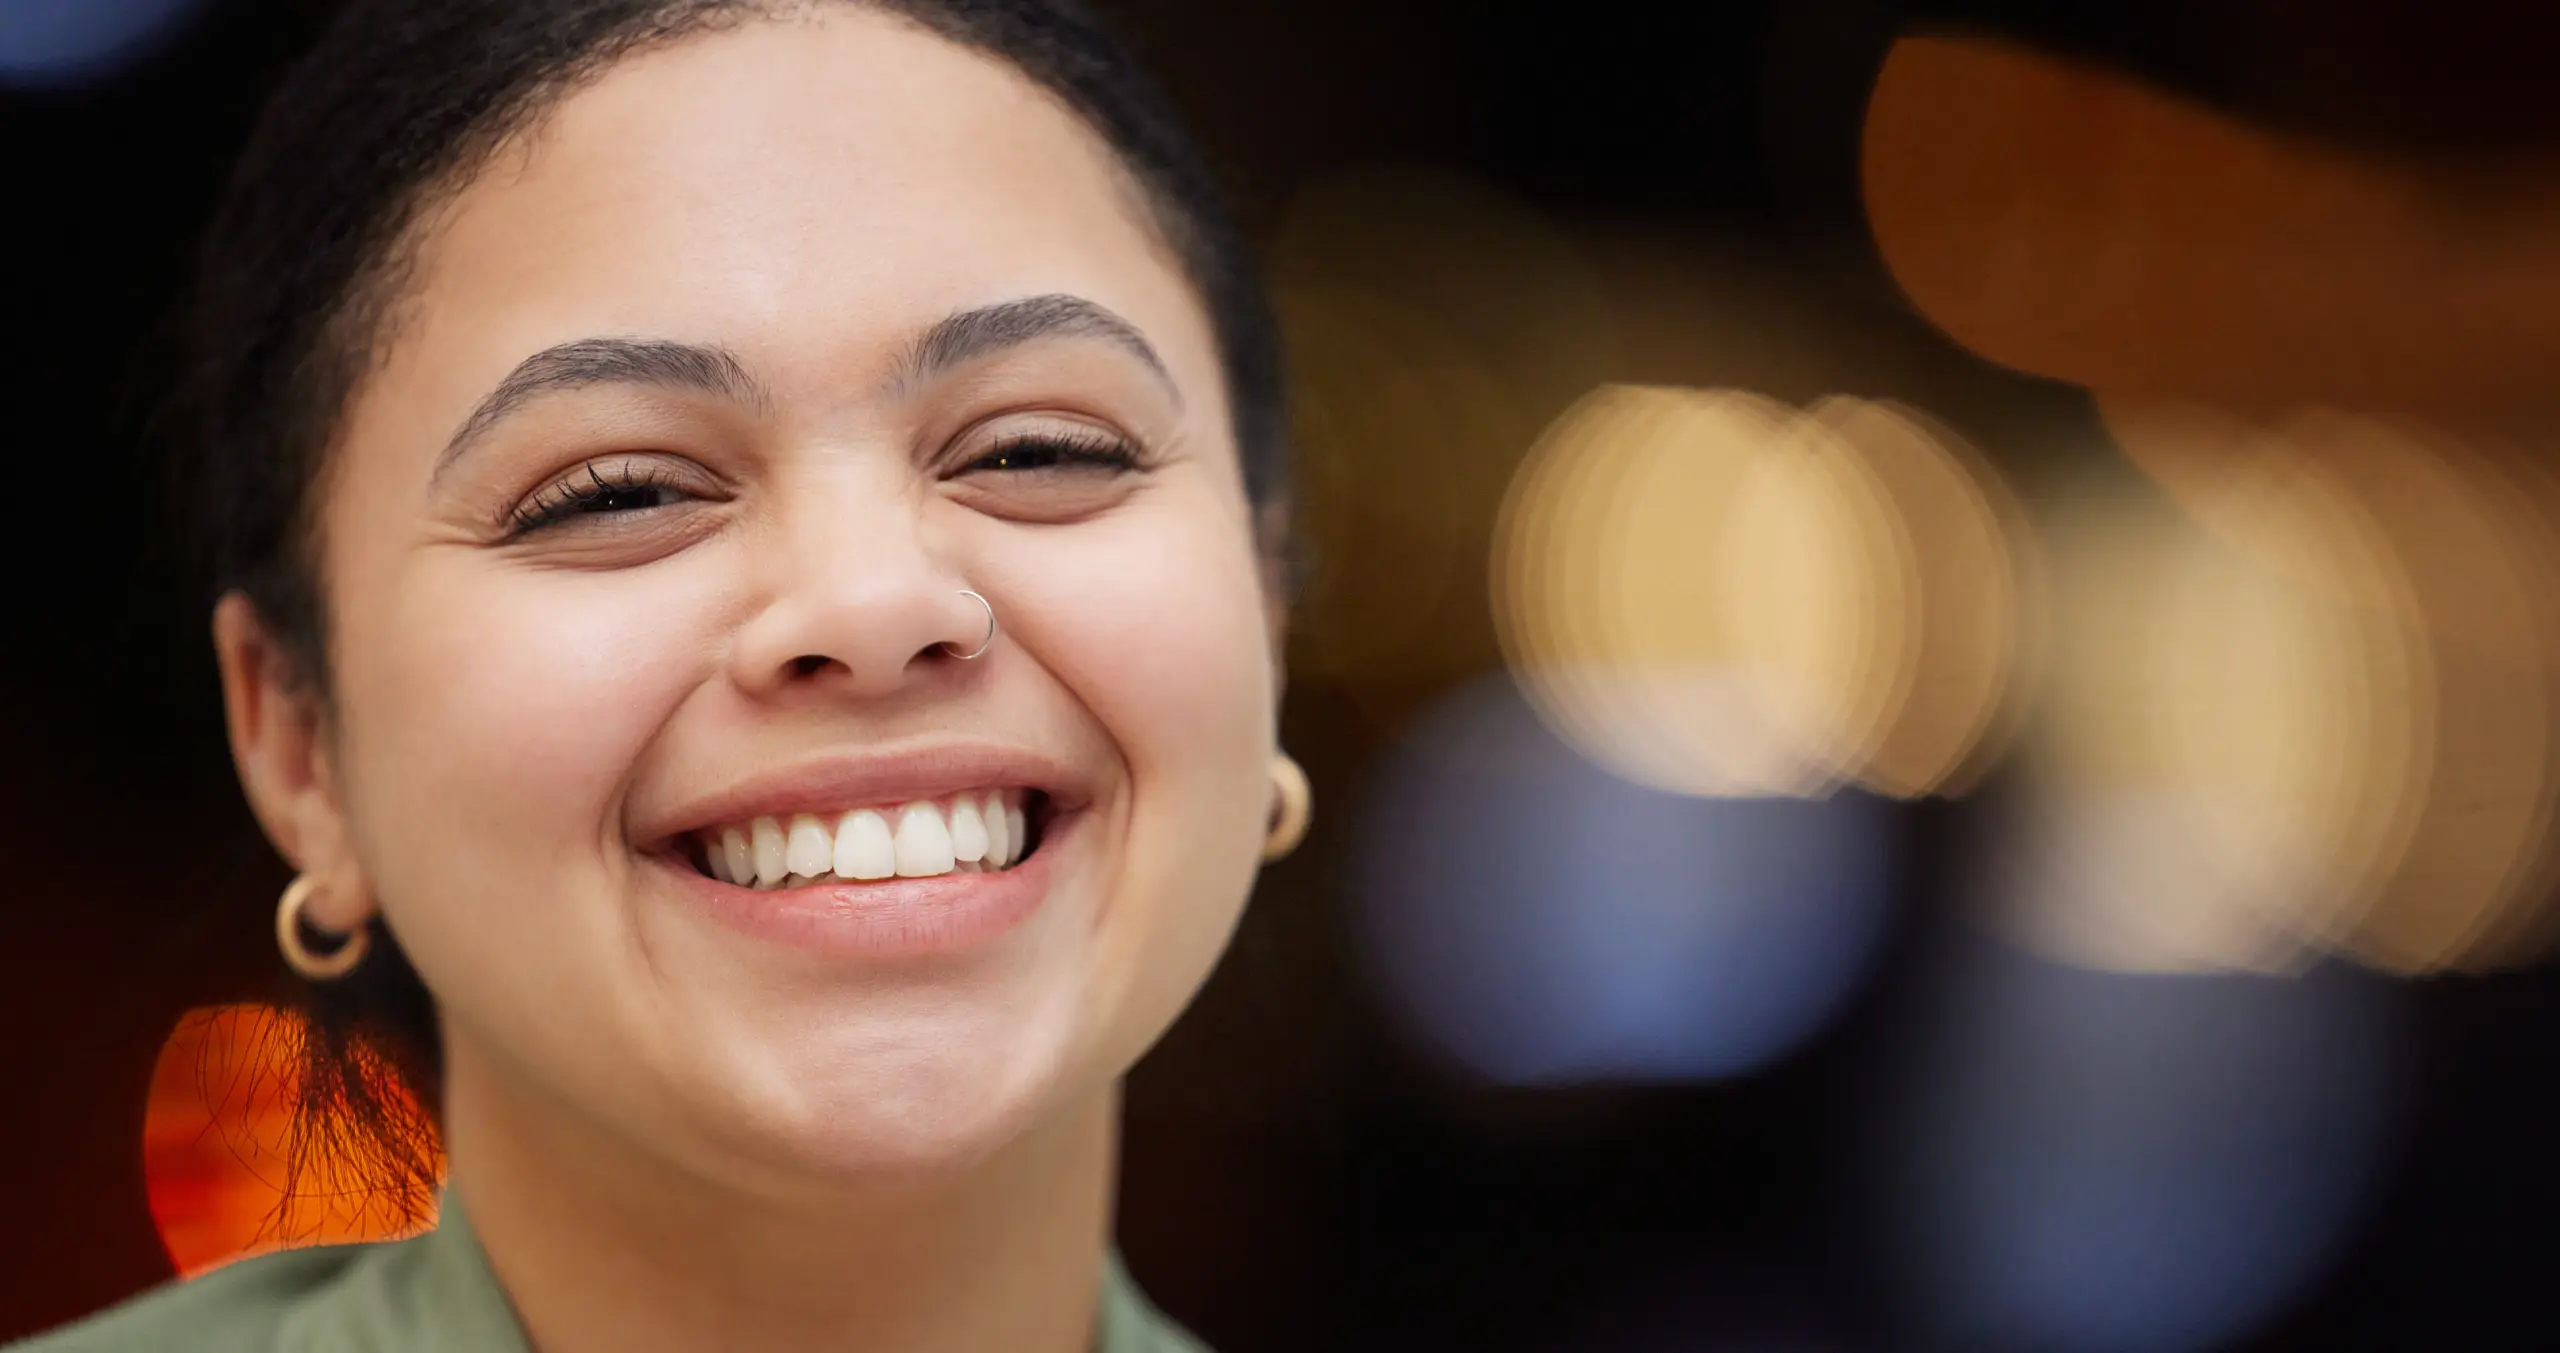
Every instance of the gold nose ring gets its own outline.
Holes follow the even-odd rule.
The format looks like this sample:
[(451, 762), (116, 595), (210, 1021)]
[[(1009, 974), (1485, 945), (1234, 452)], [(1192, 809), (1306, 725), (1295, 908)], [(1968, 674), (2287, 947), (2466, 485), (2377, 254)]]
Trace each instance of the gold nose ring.
[(974, 660), (983, 655), (991, 645), (997, 630), (997, 622), (991, 603), (981, 594), (973, 590), (961, 589), (959, 594), (977, 600), (986, 613), (987, 619), (986, 633), (981, 643), (974, 651), (964, 654), (958, 652), (955, 645), (946, 642), (943, 646), (956, 658), (963, 661)]

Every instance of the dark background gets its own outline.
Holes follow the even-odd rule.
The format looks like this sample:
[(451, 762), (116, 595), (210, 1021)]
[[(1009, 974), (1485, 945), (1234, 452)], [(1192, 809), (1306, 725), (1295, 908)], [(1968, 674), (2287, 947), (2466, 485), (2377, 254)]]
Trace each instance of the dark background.
[[(1227, 964), (1131, 1086), (1121, 1242), (1153, 1295), (1227, 1353), (1299, 1347), (1890, 1349), (1911, 1337), (1855, 1202), (1861, 1126), (1925, 957), (1958, 935), (1938, 863), (1966, 825), (1963, 804), (1900, 810), (1910, 861), (1885, 962), (1848, 1011), (1798, 1054), (1755, 1076), (1692, 1088), (1497, 1089), (1475, 1084), (1403, 1037), (1363, 976), (1339, 906), (1345, 796), (1393, 730), (1368, 702), (1303, 676), (1293, 684), (1285, 727), (1319, 788), (1313, 843), (1270, 876)], [(167, 1276), (139, 1173), (138, 1128), (154, 1053), (181, 1011), (274, 990), (268, 907), (283, 875), (251, 828), (229, 777), (200, 606), (180, 578), (150, 433), (163, 323), (202, 219), (264, 87), (327, 13), (323, 0), (228, 0), (195, 17), (163, 50), (102, 85), (0, 95), (7, 322), (0, 335), (0, 420), (10, 482), (0, 556), (9, 612), (0, 742), (0, 1214), (0, 1338), (104, 1305)], [(1855, 138), (1865, 89), (1892, 34), (1913, 29), (1984, 28), (2123, 65), (2232, 110), (2356, 146), (2455, 158), (2560, 140), (2548, 31), (2524, 6), (2266, 3), (1689, 4), (1128, 0), (1108, 6), (1190, 111), (1257, 231), (1270, 231), (1297, 184), (1349, 165), (1414, 162), (1459, 167), (1545, 210), (1632, 218), (1743, 248), (1925, 358), (1981, 426), (2081, 416), (2075, 392), (1988, 367), (1940, 342), (1902, 306), (1866, 243), (1856, 195)], [(2542, 971), (2392, 984), (2410, 1046), (2388, 1172), (2349, 1242), (2300, 1301), (2238, 1346), (2252, 1351), (2560, 1347), (2548, 1293), (2560, 1258), (2560, 981)]]

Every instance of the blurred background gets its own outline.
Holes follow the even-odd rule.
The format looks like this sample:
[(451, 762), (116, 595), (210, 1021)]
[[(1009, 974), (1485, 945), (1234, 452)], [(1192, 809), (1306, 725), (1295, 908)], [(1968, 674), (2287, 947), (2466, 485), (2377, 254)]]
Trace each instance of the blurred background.
[[(2560, 1347), (2560, 970), (2560, 167), (2559, 16), (2487, 0), (1790, 1), (1122, 0), (1106, 5), (1191, 113), (1264, 247), (1296, 371), (1306, 578), (1284, 732), (1318, 789), (1310, 845), (1267, 875), (1234, 952), (1131, 1085), (1121, 1242), (1140, 1280), (1224, 1353), (1309, 1347), (1675, 1353), (2183, 1353)], [(192, 240), (263, 89), (327, 16), (327, 0), (0, 0), (1, 384), (14, 485), (0, 787), (0, 1339), (36, 1330), (264, 1245), (382, 1231), (357, 1203), (270, 1218), (280, 1076), (270, 906), (283, 878), (232, 787), (201, 615), (179, 579), (149, 434), (169, 311)]]

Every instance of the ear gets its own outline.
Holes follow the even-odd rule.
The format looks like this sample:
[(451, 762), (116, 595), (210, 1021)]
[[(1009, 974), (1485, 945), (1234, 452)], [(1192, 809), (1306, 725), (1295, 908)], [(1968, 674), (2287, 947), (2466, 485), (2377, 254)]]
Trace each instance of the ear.
[(375, 908), (355, 855), (330, 751), (324, 705), (314, 680), (277, 641), (245, 594), (226, 593), (215, 608), (213, 629), (231, 749), (247, 800), (268, 837), (288, 862), (318, 884), (305, 912), (314, 926), (332, 933), (349, 934), (361, 928)]

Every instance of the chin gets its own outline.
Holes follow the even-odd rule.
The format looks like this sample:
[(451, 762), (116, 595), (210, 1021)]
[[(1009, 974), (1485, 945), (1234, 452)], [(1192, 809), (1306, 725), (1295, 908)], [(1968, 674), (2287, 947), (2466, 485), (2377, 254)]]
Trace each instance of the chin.
[(1100, 1078), (1075, 1074), (1063, 1047), (1022, 1041), (1023, 1027), (1015, 1024), (1006, 1040), (988, 1040), (981, 1031), (950, 1029), (942, 1035), (884, 1039), (874, 1031), (812, 1059), (804, 1049), (779, 1096), (757, 1096), (767, 1107), (747, 1129), (746, 1149), (765, 1164), (789, 1161), (794, 1174), (851, 1183), (963, 1173), (1072, 1120), (1109, 1088)]

